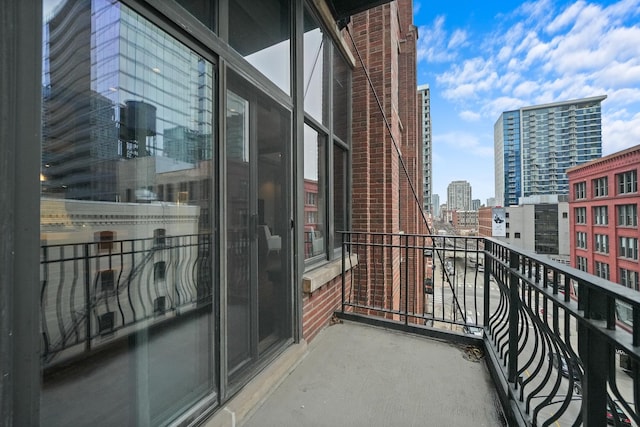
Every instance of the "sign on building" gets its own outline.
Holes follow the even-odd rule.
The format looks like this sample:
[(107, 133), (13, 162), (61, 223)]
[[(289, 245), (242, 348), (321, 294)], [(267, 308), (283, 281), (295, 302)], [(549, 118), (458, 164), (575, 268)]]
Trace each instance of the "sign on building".
[(506, 235), (505, 212), (505, 208), (492, 208), (492, 237), (505, 237)]

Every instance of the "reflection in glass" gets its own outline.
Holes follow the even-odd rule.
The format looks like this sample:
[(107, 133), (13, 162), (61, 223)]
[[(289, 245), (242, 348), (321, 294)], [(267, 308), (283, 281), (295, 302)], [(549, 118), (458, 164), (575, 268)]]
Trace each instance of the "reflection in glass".
[(228, 89), (226, 120), (227, 139), (226, 143), (227, 155), (227, 198), (226, 202), (227, 212), (227, 274), (229, 278), (227, 288), (227, 316), (230, 327), (227, 336), (227, 354), (229, 370), (233, 374), (251, 359), (251, 276), (250, 207), (249, 185), (251, 178), (249, 143), (249, 102)]
[(338, 49), (334, 49), (333, 60), (333, 133), (344, 142), (348, 142), (350, 117), (349, 106), (349, 100), (351, 96), (350, 77), (350, 69)]
[(215, 31), (215, 22), (216, 2), (209, 0), (177, 0), (177, 2), (205, 25), (212, 30)]
[(309, 10), (305, 8), (304, 19), (305, 32), (304, 33), (304, 104), (305, 112), (320, 122), (326, 125), (328, 121), (329, 104), (328, 95), (328, 79), (329, 73), (327, 69), (330, 63), (328, 56), (330, 49), (330, 45), (325, 38), (323, 32), (319, 27), (317, 22)]
[(212, 289), (213, 248), (211, 215), (213, 103), (213, 65), (126, 7), (109, 1), (67, 0), (45, 14), (44, 44), (41, 230), (41, 299), (42, 359), (41, 426), (72, 426), (157, 425), (171, 420), (203, 397), (214, 392)]
[(290, 18), (291, 14), (291, 2), (287, 0), (229, 0), (229, 44), (250, 63), (286, 93), (290, 95), (290, 50), (291, 28)]
[(305, 124), (304, 131), (304, 198), (304, 233), (305, 259), (326, 254), (325, 223), (325, 217), (326, 167), (326, 136), (319, 134), (316, 130)]

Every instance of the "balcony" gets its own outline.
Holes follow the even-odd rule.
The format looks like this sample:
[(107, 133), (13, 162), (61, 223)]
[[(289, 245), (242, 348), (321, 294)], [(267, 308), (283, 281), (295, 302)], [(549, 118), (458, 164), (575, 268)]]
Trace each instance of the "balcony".
[[(639, 425), (636, 394), (639, 387), (640, 334), (634, 324), (640, 313), (640, 293), (493, 240), (473, 237), (369, 233), (345, 233), (342, 248), (352, 256), (343, 256), (340, 304), (331, 323), (311, 344), (294, 344), (245, 387), (238, 395), (218, 412), (219, 416), (231, 413), (238, 424), (247, 426), (288, 425), (583, 425)], [(201, 307), (210, 304), (211, 290), (195, 287), (196, 282), (211, 283), (205, 275), (210, 243), (198, 235), (166, 236), (160, 233), (152, 239), (114, 241), (69, 245), (43, 245), (41, 255), (42, 281), (43, 363), (46, 372), (108, 345), (107, 337), (117, 333), (126, 337), (148, 322), (171, 323), (168, 340), (181, 337), (180, 319), (199, 315)], [(195, 273), (175, 287), (167, 286), (163, 272), (169, 263)], [(75, 397), (67, 393), (64, 403), (42, 408), (53, 424), (64, 425), (65, 405)], [(86, 287), (60, 288), (63, 270), (76, 271), (76, 276), (89, 278)], [(140, 275), (152, 275), (162, 284), (142, 292)], [(118, 367), (123, 356), (103, 351), (103, 358)], [(78, 379), (77, 395), (92, 383), (91, 375)], [(175, 388), (181, 374), (177, 370), (164, 385)], [(89, 412), (110, 410), (97, 400)], [(51, 393), (65, 385), (53, 382), (46, 390)], [(115, 264), (127, 281), (115, 280)], [(261, 381), (272, 384), (270, 388), (255, 391)], [(215, 418), (205, 425), (230, 425)], [(119, 316), (110, 315), (109, 306), (121, 312)]]
[(541, 257), (516, 250), (491, 239), (448, 236), (423, 236), (351, 233), (345, 236), (343, 250), (359, 256), (357, 267), (343, 266), (342, 303), (333, 323), (310, 346), (307, 356), (246, 422), (245, 426), (284, 425), (549, 425), (639, 425), (633, 390), (638, 389), (638, 331), (632, 326), (640, 311), (640, 299), (638, 293)]

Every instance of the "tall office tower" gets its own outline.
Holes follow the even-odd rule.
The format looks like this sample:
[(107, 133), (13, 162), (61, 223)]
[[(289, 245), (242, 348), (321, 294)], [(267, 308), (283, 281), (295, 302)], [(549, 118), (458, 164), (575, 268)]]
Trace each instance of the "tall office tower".
[(428, 84), (426, 85), (421, 85), (417, 87), (418, 93), (419, 111), (421, 122), (423, 153), (423, 183), (424, 205), (424, 211), (433, 213), (434, 207), (431, 196), (432, 194), (432, 137), (430, 107), (430, 89)]
[(433, 194), (431, 200), (432, 198), (432, 202), (433, 216), (435, 217), (439, 217), (440, 215), (440, 196), (437, 194)]
[(450, 211), (459, 210), (466, 211), (471, 210), (472, 203), (471, 193), (472, 195), (471, 185), (466, 181), (452, 181), (447, 188), (447, 209)]
[(502, 203), (506, 206), (517, 204), (519, 197), (550, 194), (561, 195), (568, 195), (568, 181), (565, 169), (601, 157), (602, 151), (601, 122), (601, 103), (607, 96), (606, 95), (594, 97), (526, 107), (511, 111), (503, 112), (494, 125), (495, 179), (496, 204)]

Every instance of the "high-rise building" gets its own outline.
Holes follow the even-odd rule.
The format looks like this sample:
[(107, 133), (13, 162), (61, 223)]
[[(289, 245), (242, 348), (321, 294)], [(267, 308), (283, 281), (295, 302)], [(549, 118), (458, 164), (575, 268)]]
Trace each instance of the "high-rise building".
[(421, 120), (420, 126), (422, 130), (423, 168), (423, 182), (424, 208), (425, 212), (433, 212), (433, 207), (438, 205), (432, 204), (432, 137), (430, 107), (430, 86), (428, 84), (418, 86), (419, 116)]
[(568, 182), (566, 170), (570, 167), (601, 157), (602, 151), (601, 124), (601, 103), (607, 96), (603, 95), (589, 98), (525, 107), (511, 111), (503, 112), (494, 125), (495, 177), (496, 202), (506, 206), (518, 204), (518, 198), (536, 195), (568, 195)]
[(432, 200), (433, 216), (435, 217), (439, 217), (440, 215), (440, 196), (437, 194), (433, 194), (431, 198)]
[(472, 194), (471, 185), (466, 181), (452, 181), (447, 188), (447, 208), (449, 211), (454, 210), (459, 210), (466, 211), (471, 210), (472, 203), (471, 192)]
[(472, 210), (477, 211), (481, 207), (481, 203), (480, 199), (473, 199), (472, 201), (471, 208)]

